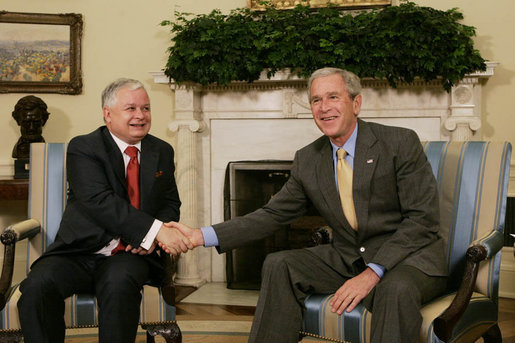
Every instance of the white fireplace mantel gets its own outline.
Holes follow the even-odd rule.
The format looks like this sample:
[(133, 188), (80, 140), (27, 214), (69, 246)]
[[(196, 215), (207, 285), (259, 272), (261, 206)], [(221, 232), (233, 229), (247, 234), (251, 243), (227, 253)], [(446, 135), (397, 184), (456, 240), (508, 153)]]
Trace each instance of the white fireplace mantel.
[[(175, 102), (174, 119), (169, 125), (170, 130), (177, 132), (177, 181), (182, 202), (181, 221), (196, 227), (223, 221), (223, 185), (226, 165), (231, 161), (275, 159), (280, 160), (292, 160), (295, 151), (322, 135), (312, 121), (306, 91), (306, 81), (286, 72), (278, 73), (271, 79), (262, 78), (252, 83), (234, 82), (226, 86), (179, 85), (160, 72), (153, 72), (154, 83), (169, 84)], [(367, 79), (362, 80), (363, 105), (359, 117), (365, 120), (412, 128), (417, 132), (421, 140), (478, 140), (481, 136), (481, 95), (482, 81), (493, 75), (497, 62), (488, 62), (486, 71), (469, 75), (453, 87), (450, 93), (446, 92), (439, 82), (429, 82), (417, 81), (412, 84), (401, 84), (394, 90), (386, 82)], [(198, 249), (181, 256), (176, 283), (197, 286), (206, 281), (225, 281), (225, 258), (213, 249)]]

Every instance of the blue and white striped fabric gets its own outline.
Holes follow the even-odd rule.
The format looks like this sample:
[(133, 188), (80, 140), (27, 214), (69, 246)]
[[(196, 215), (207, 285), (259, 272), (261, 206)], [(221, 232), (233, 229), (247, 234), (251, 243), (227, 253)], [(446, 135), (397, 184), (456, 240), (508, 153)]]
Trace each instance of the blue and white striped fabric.
[[(432, 321), (450, 305), (463, 275), (466, 251), (471, 244), (480, 244), (485, 246), (491, 258), (480, 265), (475, 291), (465, 313), (454, 329), (452, 342), (465, 341), (474, 341), (497, 322), (497, 308), (500, 264), (500, 250), (502, 246), (510, 163), (511, 147), (510, 143), (476, 142), (424, 142), (423, 146), (438, 184), (440, 202), (441, 232), (447, 244), (446, 256), (450, 274), (449, 281), (449, 294), (426, 304), (422, 310), (424, 320), (418, 342), (439, 342), (433, 332)], [(309, 335), (336, 342), (369, 342), (371, 315), (363, 306), (359, 306), (350, 313), (339, 316), (331, 312), (327, 305), (332, 295), (312, 295), (305, 300), (306, 309), (304, 321), (304, 331)]]

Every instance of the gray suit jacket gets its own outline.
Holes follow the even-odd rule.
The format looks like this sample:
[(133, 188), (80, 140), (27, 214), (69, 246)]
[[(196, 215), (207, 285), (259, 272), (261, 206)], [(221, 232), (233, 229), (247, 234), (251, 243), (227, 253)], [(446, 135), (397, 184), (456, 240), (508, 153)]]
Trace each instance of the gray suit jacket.
[(439, 209), (436, 183), (431, 169), (416, 133), (408, 129), (386, 126), (359, 120), (358, 133), (354, 161), (353, 193), (358, 223), (357, 232), (352, 229), (343, 214), (335, 182), (331, 146), (328, 138), (324, 136), (296, 152), (290, 178), (281, 190), (262, 208), (252, 213), (214, 226), (219, 242), (219, 251), (223, 252), (265, 237), (275, 232), (282, 225), (290, 223), (304, 213), (310, 201), (333, 230), (333, 243), (312, 249), (319, 257), (340, 270), (342, 274), (352, 277), (355, 273), (353, 266), (356, 262), (377, 263), (389, 270), (400, 264), (410, 265), (430, 275), (446, 275), (446, 269), (443, 240), (439, 234)]

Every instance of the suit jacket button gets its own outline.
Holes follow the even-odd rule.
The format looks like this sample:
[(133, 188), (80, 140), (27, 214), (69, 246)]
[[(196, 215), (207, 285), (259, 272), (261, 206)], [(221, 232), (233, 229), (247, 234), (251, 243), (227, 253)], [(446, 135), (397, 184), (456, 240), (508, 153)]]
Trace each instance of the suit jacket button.
[(359, 251), (362, 253), (365, 252), (366, 248), (365, 250), (365, 247), (360, 247)]

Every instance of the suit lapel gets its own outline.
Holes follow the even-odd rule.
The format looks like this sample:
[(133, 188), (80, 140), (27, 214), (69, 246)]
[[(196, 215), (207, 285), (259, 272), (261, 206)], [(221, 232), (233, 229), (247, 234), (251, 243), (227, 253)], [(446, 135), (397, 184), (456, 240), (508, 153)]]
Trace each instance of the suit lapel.
[(124, 162), (120, 150), (113, 139), (107, 128), (103, 130), (104, 139), (109, 162), (111, 163), (115, 174), (123, 187), (127, 190)]
[(158, 165), (159, 157), (153, 146), (148, 139), (144, 138), (141, 143), (140, 166), (140, 181), (141, 203), (141, 208), (145, 210), (146, 201), (150, 195), (153, 184), (155, 180), (155, 173), (158, 169)]
[(360, 227), (366, 228), (368, 220), (368, 210), (371, 191), (370, 187), (372, 178), (378, 162), (379, 157), (379, 153), (374, 146), (377, 139), (366, 122), (359, 120), (358, 125), (358, 133), (354, 160), (353, 179), (353, 195), (358, 223), (358, 234), (360, 231)]

